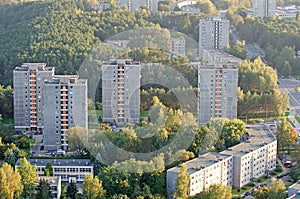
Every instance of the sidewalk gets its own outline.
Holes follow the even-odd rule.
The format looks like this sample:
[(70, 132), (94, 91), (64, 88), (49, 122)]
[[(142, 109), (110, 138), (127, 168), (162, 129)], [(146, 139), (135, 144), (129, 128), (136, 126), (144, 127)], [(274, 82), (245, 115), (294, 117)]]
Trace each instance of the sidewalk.
[[(289, 119), (294, 123), (295, 127), (296, 130), (299, 135), (300, 133), (300, 124), (296, 119), (295, 117), (296, 113), (294, 109), (294, 107), (290, 107), (290, 115), (289, 113), (288, 119)], [(300, 138), (299, 136), (299, 140), (300, 142)]]

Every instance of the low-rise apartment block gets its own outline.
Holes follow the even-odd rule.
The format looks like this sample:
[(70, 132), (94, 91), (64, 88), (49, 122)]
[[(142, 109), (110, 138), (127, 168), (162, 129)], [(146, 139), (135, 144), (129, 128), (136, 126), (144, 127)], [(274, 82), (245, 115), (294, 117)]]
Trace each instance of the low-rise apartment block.
[(220, 153), (223, 154), (232, 155), (234, 158), (234, 179), (233, 186), (239, 189), (254, 180), (263, 176), (267, 176), (272, 171), (276, 168), (277, 146), (277, 140), (269, 129), (263, 126), (259, 126), (257, 127), (248, 129), (248, 133), (252, 137), (247, 141), (232, 147)]
[[(270, 130), (262, 125), (257, 125), (247, 129), (250, 136), (249, 140), (227, 149), (219, 153), (207, 153), (185, 163), (188, 167), (187, 173), (190, 175), (189, 192), (190, 195), (194, 195), (201, 192), (209, 187), (213, 183), (223, 183), (221, 184), (232, 186), (239, 189), (245, 185), (256, 179), (267, 175), (276, 168), (277, 144), (276, 138)], [(167, 171), (167, 188), (168, 198), (173, 198), (173, 194), (176, 186), (177, 175), (181, 167), (177, 166), (172, 168)]]
[[(62, 182), (70, 182), (72, 181), (76, 183), (82, 183), (84, 180), (84, 175), (87, 174), (92, 174), (93, 176), (93, 165), (90, 159), (41, 159), (31, 158), (33, 159), (28, 159), (31, 165), (36, 165), (37, 167), (37, 171), (39, 176), (44, 176), (44, 171), (47, 164), (47, 163), (51, 163), (52, 164), (53, 172), (54, 176), (60, 176)], [(19, 160), (16, 165), (17, 168), (19, 164)]]
[[(213, 183), (221, 183), (225, 184), (232, 185), (233, 181), (233, 159), (231, 155), (212, 153), (211, 152), (200, 156), (199, 157), (189, 161), (186, 164), (188, 168), (187, 172), (190, 177), (190, 185), (189, 192), (191, 196), (199, 193), (208, 188)], [(180, 164), (179, 166), (172, 168), (167, 171), (167, 188), (168, 198), (172, 198), (172, 194), (174, 193), (176, 185), (177, 176), (181, 169)]]

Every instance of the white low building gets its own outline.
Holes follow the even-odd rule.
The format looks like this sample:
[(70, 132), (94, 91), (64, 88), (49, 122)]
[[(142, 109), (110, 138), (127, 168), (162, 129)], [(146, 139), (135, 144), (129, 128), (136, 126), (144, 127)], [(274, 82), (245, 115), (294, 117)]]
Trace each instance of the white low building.
[[(232, 185), (233, 181), (233, 157), (230, 155), (214, 153), (210, 152), (200, 156), (199, 157), (189, 161), (186, 164), (188, 168), (187, 172), (190, 177), (190, 188), (189, 192), (191, 196), (199, 193), (208, 188), (213, 183), (221, 183), (225, 184)], [(180, 165), (172, 168), (167, 171), (167, 188), (168, 198), (172, 198), (176, 185), (177, 176), (181, 169)]]
[(59, 176), (39, 176), (38, 178), (38, 182), (44, 180), (48, 182), (50, 186), (51, 193), (51, 197), (54, 199), (60, 199), (61, 193), (61, 177)]
[[(56, 176), (60, 176), (62, 182), (70, 182), (72, 181), (76, 183), (82, 183), (84, 180), (84, 175), (87, 174), (92, 174), (93, 176), (93, 165), (90, 159), (40, 159), (34, 158), (32, 159), (28, 159), (31, 165), (36, 165), (37, 167), (37, 171), (39, 176), (44, 176), (44, 171), (47, 164), (47, 163), (51, 163), (53, 170), (53, 175)], [(19, 164), (19, 160), (16, 165), (17, 168)]]

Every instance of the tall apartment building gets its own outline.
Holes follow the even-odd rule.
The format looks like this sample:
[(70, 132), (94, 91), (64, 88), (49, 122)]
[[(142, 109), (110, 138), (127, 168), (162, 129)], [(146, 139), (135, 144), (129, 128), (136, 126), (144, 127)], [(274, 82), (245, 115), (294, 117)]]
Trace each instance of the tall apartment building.
[(210, 49), (222, 50), (225, 46), (229, 44), (229, 34), (230, 26), (229, 21), (230, 20), (213, 17), (208, 17), (205, 19), (200, 19), (199, 26), (199, 58), (202, 59), (203, 57), (203, 50), (205, 49), (212, 50)]
[[(237, 188), (238, 189), (260, 177), (269, 175), (271, 171), (275, 170), (276, 166), (277, 146), (277, 142), (276, 138), (270, 130), (264, 126), (254, 125), (247, 130), (251, 138), (247, 141), (239, 144), (219, 153), (207, 153), (185, 163), (188, 168), (187, 172), (189, 175), (189, 193), (191, 196), (201, 192), (209, 188), (212, 183), (220, 183)], [(180, 172), (180, 165), (167, 170), (167, 188), (168, 198), (171, 199), (175, 189), (178, 172)]]
[(43, 139), (44, 143), (44, 150), (54, 150), (59, 149), (68, 150), (68, 145), (66, 131), (72, 127), (76, 126), (80, 126), (87, 129), (87, 79), (79, 79), (78, 76), (66, 76), (57, 76), (44, 82), (43, 92), (44, 110), (44, 135)]
[(140, 115), (140, 66), (141, 68), (140, 62), (134, 61), (131, 59), (110, 59), (110, 61), (104, 61), (102, 65), (102, 122), (108, 122), (115, 123), (120, 126), (124, 126), (127, 123), (134, 123), (139, 121)]
[[(187, 172), (189, 175), (189, 194), (192, 196), (197, 194), (209, 188), (212, 183), (222, 183), (226, 185), (232, 185), (233, 181), (233, 157), (230, 155), (220, 154), (209, 152), (185, 163), (188, 168)], [(175, 190), (178, 173), (181, 169), (180, 165), (167, 170), (167, 190), (168, 198), (173, 198), (172, 195)]]
[(253, 16), (262, 18), (264, 17), (273, 16), (275, 15), (276, 7), (276, 0), (253, 0)]
[(198, 111), (197, 109), (198, 117), (198, 121), (199, 125), (203, 125), (207, 123), (210, 119), (218, 117), (226, 117), (232, 119), (237, 118), (237, 99), (238, 77), (238, 70), (235, 64), (228, 63), (230, 64), (219, 62), (220, 63), (214, 62), (215, 63), (205, 65), (201, 65), (201, 63), (192, 64), (194, 68), (198, 68)]
[(46, 63), (25, 63), (20, 66), (15, 68), (13, 72), (14, 101), (14, 125), (15, 131), (42, 131), (44, 127), (43, 106), (42, 94), (43, 84), (45, 79), (51, 79), (54, 75), (54, 67), (46, 67)]

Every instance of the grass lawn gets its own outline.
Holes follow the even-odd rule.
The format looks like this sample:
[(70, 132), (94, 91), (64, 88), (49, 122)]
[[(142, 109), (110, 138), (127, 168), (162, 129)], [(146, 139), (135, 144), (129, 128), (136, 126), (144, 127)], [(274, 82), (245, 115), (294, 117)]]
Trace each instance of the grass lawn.
[(267, 177), (263, 177), (261, 178), (256, 182), (260, 183), (263, 183), (269, 179)]
[(22, 149), (24, 151), (28, 154), (32, 154), (30, 152), (35, 143), (35, 139), (31, 138), (29, 139), (30, 145), (30, 147)]
[(235, 195), (243, 194), (244, 193), (256, 186), (256, 184), (252, 183), (251, 183), (247, 185), (242, 187), (240, 191), (239, 191), (235, 188), (232, 189), (232, 194)]
[(4, 119), (6, 120), (2, 120), (0, 123), (5, 124), (13, 125), (14, 124), (14, 120), (12, 119)]
[(295, 118), (298, 122), (299, 124), (300, 122), (300, 117), (297, 113), (295, 116)]
[(91, 116), (96, 115), (98, 117), (102, 115), (102, 110), (88, 110), (88, 115)]
[(98, 129), (99, 125), (100, 124), (88, 124), (88, 129)]
[(149, 111), (143, 111), (140, 113), (140, 117), (148, 117), (149, 115)]
[(289, 119), (287, 117), (287, 121), (291, 124), (293, 128), (295, 128), (295, 124)]
[(295, 79), (300, 80), (300, 75), (295, 75), (295, 77), (294, 75)]

